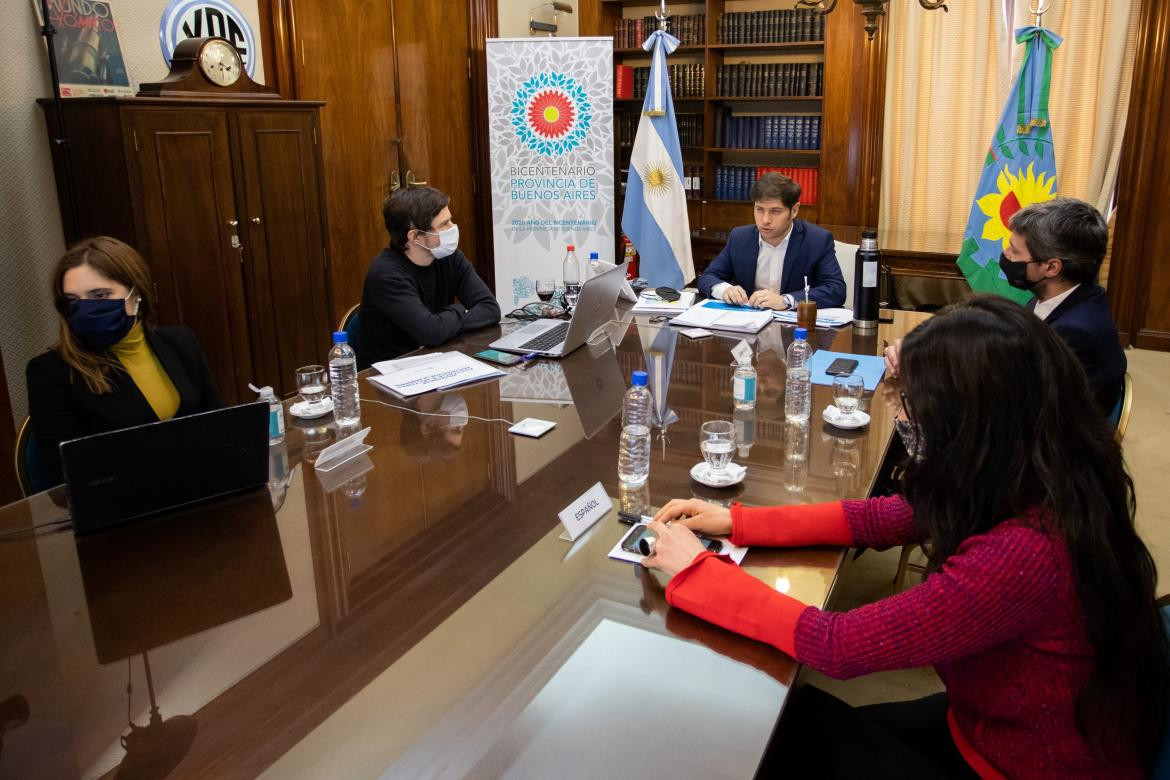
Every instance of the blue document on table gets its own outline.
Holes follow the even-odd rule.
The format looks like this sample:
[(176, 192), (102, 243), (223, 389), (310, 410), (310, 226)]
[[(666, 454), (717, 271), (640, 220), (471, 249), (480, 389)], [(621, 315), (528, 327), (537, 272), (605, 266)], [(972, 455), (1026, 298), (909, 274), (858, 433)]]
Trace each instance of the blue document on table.
[(815, 384), (831, 386), (834, 377), (825, 371), (833, 361), (839, 358), (844, 358), (857, 360), (858, 364), (853, 373), (861, 376), (866, 390), (874, 390), (884, 374), (885, 366), (883, 357), (845, 353), (839, 353), (818, 349), (813, 354), (808, 364), (811, 375), (811, 381)]
[(713, 299), (709, 299), (702, 304), (707, 308), (714, 309), (736, 311), (761, 311), (761, 309), (748, 305), (741, 305), (731, 304)]

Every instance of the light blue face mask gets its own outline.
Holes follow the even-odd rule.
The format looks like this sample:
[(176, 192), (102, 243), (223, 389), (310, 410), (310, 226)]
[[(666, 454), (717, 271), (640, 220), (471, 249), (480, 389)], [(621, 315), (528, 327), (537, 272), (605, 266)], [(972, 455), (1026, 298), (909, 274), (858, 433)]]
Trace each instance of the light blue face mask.
[(446, 230), (438, 232), (434, 232), (419, 230), (419, 232), (428, 234), (438, 236), (440, 243), (438, 247), (432, 248), (423, 246), (437, 259), (441, 259), (451, 255), (456, 251), (459, 239), (459, 230), (458, 225), (453, 225)]

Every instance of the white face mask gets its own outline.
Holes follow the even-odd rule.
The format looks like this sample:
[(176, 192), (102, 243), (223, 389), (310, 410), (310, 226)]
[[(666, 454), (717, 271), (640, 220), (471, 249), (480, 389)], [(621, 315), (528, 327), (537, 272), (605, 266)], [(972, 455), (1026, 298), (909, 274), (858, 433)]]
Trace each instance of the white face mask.
[(429, 251), (435, 259), (442, 259), (454, 253), (458, 245), (459, 233), (458, 225), (453, 225), (449, 229), (435, 233), (428, 231), (419, 230), (418, 232), (438, 236), (440, 241), (439, 246), (432, 248), (419, 244)]

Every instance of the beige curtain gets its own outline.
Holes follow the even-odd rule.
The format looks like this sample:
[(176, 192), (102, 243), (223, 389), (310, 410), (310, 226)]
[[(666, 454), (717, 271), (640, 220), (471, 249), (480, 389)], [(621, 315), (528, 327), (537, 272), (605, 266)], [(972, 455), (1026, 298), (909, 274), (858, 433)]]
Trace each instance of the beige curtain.
[[(1053, 131), (1059, 194), (1089, 201), (1107, 215), (1116, 179), (1129, 101), (1141, 1), (1137, 0), (1054, 0), (1042, 18), (1043, 26), (1061, 36), (1065, 40), (1055, 52), (1049, 105)], [(1029, 12), (1027, 0), (1015, 0), (1014, 28), (1035, 24), (1035, 16)], [(1024, 47), (1013, 43), (1011, 68), (1013, 75), (1023, 58)]]
[(989, 144), (1011, 84), (1006, 74), (1009, 64), (1001, 0), (965, 0), (948, 4), (949, 12), (923, 10), (916, 0), (890, 0), (886, 30), (888, 51), (879, 227), (896, 231), (962, 233)]
[[(1011, 31), (1004, 26), (1002, 0), (977, 0), (949, 3), (950, 13), (922, 10), (916, 0), (891, 0), (890, 7), (881, 201), (879, 227), (913, 233), (962, 234), (990, 141), (1025, 49), (1014, 41), (1013, 29), (1035, 23), (1027, 0), (1014, 0)], [(1085, 199), (1106, 214), (1116, 178), (1128, 104), (1140, 0), (1051, 0), (1043, 24), (1066, 40), (1054, 55), (1050, 105), (1060, 194)]]

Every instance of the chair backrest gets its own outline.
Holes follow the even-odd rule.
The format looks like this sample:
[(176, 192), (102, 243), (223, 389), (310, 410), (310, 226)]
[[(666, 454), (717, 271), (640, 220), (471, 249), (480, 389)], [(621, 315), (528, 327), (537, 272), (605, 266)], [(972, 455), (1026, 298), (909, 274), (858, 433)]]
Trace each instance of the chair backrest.
[(1127, 371), (1124, 377), (1123, 392), (1119, 403), (1120, 409), (1117, 420), (1116, 429), (1116, 438), (1118, 442), (1123, 440), (1129, 421), (1132, 409), (1133, 397), (1133, 382), (1130, 374)]
[(853, 308), (853, 289), (856, 255), (859, 245), (835, 241), (835, 252), (845, 283), (846, 289), (845, 308)]
[(19, 486), (24, 497), (46, 490), (53, 486), (53, 482), (45, 474), (36, 440), (32, 430), (31, 418), (26, 416), (19, 427), (16, 439), (14, 459)]
[(358, 324), (358, 318), (360, 307), (360, 303), (354, 305), (343, 315), (338, 326), (337, 331), (343, 331), (347, 333), (349, 343), (352, 345)]

